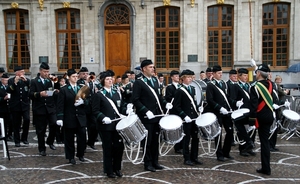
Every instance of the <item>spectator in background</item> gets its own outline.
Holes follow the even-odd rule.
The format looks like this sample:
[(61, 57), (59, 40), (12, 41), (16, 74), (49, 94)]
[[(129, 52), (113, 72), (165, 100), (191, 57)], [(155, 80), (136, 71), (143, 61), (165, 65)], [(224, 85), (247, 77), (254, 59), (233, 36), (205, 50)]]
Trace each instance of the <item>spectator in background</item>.
[(278, 75), (275, 77), (274, 83), (275, 82), (277, 86), (277, 88), (278, 96), (281, 102), (284, 101), (284, 96), (285, 96), (290, 92), (289, 89), (285, 89), (285, 90), (280, 86), (282, 82), (282, 77)]
[(202, 80), (206, 79), (206, 75), (204, 71), (201, 71), (200, 74), (200, 80)]

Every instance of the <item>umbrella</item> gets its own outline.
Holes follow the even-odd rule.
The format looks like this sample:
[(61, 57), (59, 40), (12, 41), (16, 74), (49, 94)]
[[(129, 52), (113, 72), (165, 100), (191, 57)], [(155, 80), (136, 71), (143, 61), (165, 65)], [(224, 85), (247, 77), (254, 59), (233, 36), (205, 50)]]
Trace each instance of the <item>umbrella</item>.
[(300, 72), (300, 61), (299, 63), (291, 65), (287, 70), (286, 72), (291, 72), (295, 73)]
[(136, 66), (135, 69), (137, 70), (141, 70), (140, 66)]

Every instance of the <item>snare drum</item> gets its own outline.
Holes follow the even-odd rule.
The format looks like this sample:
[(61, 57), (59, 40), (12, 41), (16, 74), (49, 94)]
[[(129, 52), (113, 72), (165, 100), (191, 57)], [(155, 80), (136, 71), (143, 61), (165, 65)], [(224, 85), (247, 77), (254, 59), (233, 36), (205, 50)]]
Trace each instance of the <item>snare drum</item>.
[(190, 85), (195, 87), (195, 94), (196, 92), (195, 98), (197, 99), (195, 99), (197, 103), (197, 105), (200, 105), (202, 101), (203, 99), (204, 101), (203, 97), (202, 88), (199, 80), (193, 80)]
[(296, 128), (297, 124), (300, 119), (300, 115), (297, 112), (290, 110), (287, 109), (282, 112), (282, 113), (285, 118), (285, 120), (282, 125), (285, 130), (294, 131)]
[(124, 140), (125, 140), (128, 145), (135, 144), (139, 144), (139, 142), (143, 140), (148, 134), (148, 132), (136, 114), (133, 114), (124, 118), (117, 124), (116, 129), (117, 131), (123, 139)]
[(231, 117), (233, 121), (237, 121), (242, 119), (248, 116), (250, 111), (250, 110), (246, 108), (242, 108), (237, 110), (236, 110), (232, 112)]
[(180, 117), (176, 115), (167, 115), (160, 119), (159, 124), (161, 128), (161, 134), (162, 138), (166, 143), (171, 144), (175, 144), (179, 142), (183, 139), (184, 135), (182, 125), (182, 121)]
[(201, 115), (196, 119), (196, 124), (198, 127), (200, 135), (206, 139), (212, 140), (213, 139), (219, 135), (221, 131), (221, 127), (220, 127), (216, 116), (215, 115), (215, 114), (209, 112)]

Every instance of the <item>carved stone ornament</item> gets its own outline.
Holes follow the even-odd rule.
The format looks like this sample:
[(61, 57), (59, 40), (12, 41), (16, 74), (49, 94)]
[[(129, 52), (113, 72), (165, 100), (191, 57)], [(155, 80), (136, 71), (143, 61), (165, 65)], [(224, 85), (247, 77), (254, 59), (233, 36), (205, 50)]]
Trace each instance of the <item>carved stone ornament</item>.
[(163, 5), (166, 6), (170, 6), (171, 0), (163, 0)]
[(195, 0), (190, 0), (191, 6), (193, 9), (195, 5)]
[(11, 8), (18, 9), (19, 8), (19, 4), (16, 2), (12, 2), (11, 4)]
[(44, 0), (38, 0), (39, 6), (41, 11), (43, 11), (44, 7)]
[(217, 4), (224, 4), (225, 2), (225, 0), (217, 0)]
[(70, 2), (63, 2), (63, 8), (70, 8)]

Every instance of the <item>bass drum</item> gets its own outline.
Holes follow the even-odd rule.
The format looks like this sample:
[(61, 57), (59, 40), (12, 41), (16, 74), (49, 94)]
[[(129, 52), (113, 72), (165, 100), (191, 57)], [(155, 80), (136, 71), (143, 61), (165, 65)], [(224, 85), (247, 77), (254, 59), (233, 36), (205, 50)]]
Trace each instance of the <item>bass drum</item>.
[(195, 97), (197, 99), (195, 99), (197, 103), (197, 105), (201, 105), (202, 101), (206, 102), (206, 88), (207, 84), (203, 81), (199, 80), (193, 80), (191, 83), (191, 85), (195, 87), (196, 94)]

